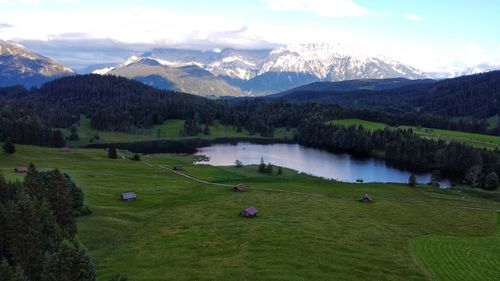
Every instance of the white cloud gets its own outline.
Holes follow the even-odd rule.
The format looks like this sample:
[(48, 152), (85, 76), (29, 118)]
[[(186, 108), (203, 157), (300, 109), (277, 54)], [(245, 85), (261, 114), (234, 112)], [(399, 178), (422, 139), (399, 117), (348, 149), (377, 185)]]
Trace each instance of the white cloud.
[[(222, 17), (213, 15), (198, 16), (186, 13), (159, 9), (147, 8), (135, 9), (118, 7), (111, 13), (107, 10), (97, 10), (90, 13), (80, 10), (77, 5), (63, 13), (57, 10), (51, 11), (39, 11), (22, 7), (14, 10), (0, 9), (0, 39), (20, 41), (28, 47), (75, 67), (95, 63), (120, 61), (132, 54), (139, 54), (152, 48), (173, 47), (209, 50), (228, 47), (253, 49), (274, 47), (281, 44), (312, 43), (317, 42), (346, 43), (366, 54), (383, 54), (427, 71), (445, 68), (451, 65), (468, 65), (500, 58), (500, 46), (496, 44), (485, 51), (474, 42), (451, 47), (447, 44), (436, 42), (427, 43), (416, 39), (392, 38), (381, 33), (372, 32), (368, 34), (352, 33), (347, 29), (333, 29), (328, 26), (311, 25), (300, 22), (288, 24), (282, 23), (271, 24), (254, 20), (246, 20), (230, 16)], [(266, 3), (282, 4), (286, 7), (304, 7), (306, 1), (291, 1), (266, 0)], [(321, 3), (326, 6), (342, 2), (313, 0), (305, 6), (312, 12), (316, 12), (310, 5)], [(41, 4), (47, 1), (75, 1), (73, 0), (39, 0)]]
[(414, 13), (408, 13), (404, 15), (408, 20), (416, 21), (420, 21), (423, 19), (420, 16)]
[(333, 17), (357, 17), (367, 15), (368, 11), (366, 8), (355, 3), (351, 0), (262, 0), (268, 9), (276, 11), (304, 11), (313, 12), (320, 16)]
[(0, 4), (34, 4), (39, 3), (39, 0), (0, 0)]

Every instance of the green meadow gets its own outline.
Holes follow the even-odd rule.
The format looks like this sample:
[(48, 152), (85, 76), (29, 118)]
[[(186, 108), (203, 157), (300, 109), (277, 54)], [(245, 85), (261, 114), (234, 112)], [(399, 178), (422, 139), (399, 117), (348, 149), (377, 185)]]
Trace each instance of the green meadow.
[[(285, 169), (282, 175), (260, 175), (255, 166), (235, 167), (217, 167), (193, 164), (194, 156), (173, 154), (144, 155), (139, 163), (126, 159), (108, 160), (105, 150), (83, 149), (76, 148), (65, 154), (56, 149), (16, 145), (17, 151), (14, 155), (0, 154), (0, 169), (9, 180), (22, 179), (22, 175), (13, 173), (13, 168), (33, 161), (40, 170), (59, 167), (69, 174), (84, 191), (86, 204), (93, 210), (91, 215), (78, 218), (79, 240), (85, 244), (94, 260), (101, 281), (116, 273), (127, 275), (130, 280), (420, 280), (494, 280), (500, 276), (499, 224), (500, 196), (499, 192), (463, 192), (459, 189), (443, 190), (423, 186), (415, 188), (396, 184), (350, 184), (320, 179)], [(259, 217), (250, 219), (237, 216), (241, 210), (251, 205), (259, 210)], [(199, 182), (166, 169), (178, 164), (182, 165), (186, 174), (207, 182)], [(135, 191), (139, 199), (133, 202), (119, 201), (120, 192)], [(229, 186), (243, 182), (250, 187), (246, 192), (238, 193), (232, 192)], [(356, 200), (366, 193), (373, 195), (375, 203), (361, 203)]]
[[(496, 136), (455, 131), (429, 128), (414, 126), (401, 126), (397, 128), (410, 128), (418, 135), (425, 138), (436, 139), (442, 139), (446, 141), (454, 141), (466, 143), (478, 147), (493, 148), (500, 148), (500, 137)], [(382, 123), (368, 121), (360, 119), (343, 119), (339, 120), (333, 120), (328, 123), (346, 126), (360, 125), (367, 129), (371, 130), (382, 129), (389, 126)]]
[[(184, 120), (176, 119), (169, 119), (162, 124), (154, 126), (152, 129), (141, 129), (136, 132), (120, 132), (102, 131), (91, 128), (90, 119), (86, 118), (82, 116), (76, 126), (79, 137), (79, 141), (68, 141), (69, 147), (78, 147), (85, 146), (92, 143), (110, 143), (142, 141), (161, 139), (182, 139), (181, 132), (184, 126)], [(221, 124), (217, 119), (209, 127), (210, 135), (206, 135), (200, 134), (196, 137), (208, 139), (221, 138), (262, 138), (260, 134), (255, 135), (251, 135), (248, 131), (244, 129), (239, 133), (234, 127)], [(274, 132), (274, 138), (283, 139), (293, 139), (296, 129), (276, 128)], [(69, 129), (61, 129), (66, 137), (70, 135)]]

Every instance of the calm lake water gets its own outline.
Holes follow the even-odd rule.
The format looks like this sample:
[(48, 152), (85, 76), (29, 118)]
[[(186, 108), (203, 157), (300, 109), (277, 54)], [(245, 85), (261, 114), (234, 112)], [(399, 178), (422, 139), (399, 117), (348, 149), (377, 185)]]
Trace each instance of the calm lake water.
[[(262, 156), (266, 164), (270, 162), (274, 165), (285, 167), (316, 176), (322, 177), (328, 179), (333, 179), (345, 182), (356, 182), (356, 180), (361, 179), (365, 182), (384, 182), (407, 183), (411, 172), (388, 165), (385, 161), (373, 158), (358, 158), (346, 153), (334, 153), (323, 150), (305, 147), (297, 144), (271, 144), (265, 145), (246, 143), (242, 142), (237, 144), (218, 144), (200, 148), (196, 154), (209, 157), (209, 161), (199, 163), (209, 164), (216, 166), (228, 166), (235, 165), (235, 160), (240, 160), (244, 165), (255, 164), (259, 164)], [(419, 183), (428, 183), (431, 177), (431, 173), (421, 173), (416, 175)], [(441, 187), (450, 187), (450, 181), (443, 179), (440, 183)]]

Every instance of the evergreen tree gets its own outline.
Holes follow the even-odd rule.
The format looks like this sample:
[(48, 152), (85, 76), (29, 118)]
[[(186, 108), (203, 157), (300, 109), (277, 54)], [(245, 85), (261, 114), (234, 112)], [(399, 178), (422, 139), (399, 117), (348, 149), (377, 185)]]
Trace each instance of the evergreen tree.
[(282, 166), (278, 167), (278, 175), (282, 175), (283, 171), (282, 172), (282, 167), (280, 167)]
[(415, 175), (413, 174), (411, 174), (409, 178), (408, 185), (411, 187), (415, 187), (417, 184), (417, 179)]
[(43, 269), (44, 258), (45, 252), (53, 246), (57, 239), (57, 227), (50, 211), (46, 203), (37, 201), (26, 194), (21, 194), (17, 204), (11, 203), (9, 209), (7, 222), (8, 230), (8, 253), (14, 263), (22, 268), (27, 276), (32, 280), (38, 280)]
[(27, 194), (33, 198), (36, 198), (41, 200), (46, 197), (46, 192), (45, 188), (43, 184), (42, 178), (40, 174), (37, 170), (33, 163), (30, 163), (27, 175), (25, 176), (24, 183), (25, 190)]
[(11, 197), (10, 193), (9, 186), (6, 181), (4, 177), (2, 172), (0, 170), (0, 203), (6, 203), (10, 198)]
[(273, 173), (273, 165), (270, 163), (269, 162), (265, 169), (265, 171), (266, 173), (271, 174)]
[(203, 130), (203, 134), (206, 135), (210, 135), (210, 130), (208, 124), (205, 124), (205, 126)]
[[(2, 259), (6, 257), (7, 249), (7, 244), (8, 240), (7, 231), (8, 227), (7, 224), (7, 220), (6, 213), (7, 215), (7, 210), (1, 202), (0, 203), (0, 259)], [(0, 280), (2, 280), (1, 277)]]
[(260, 163), (258, 167), (258, 172), (261, 173), (266, 173), (266, 167), (263, 157), (261, 157), (261, 159)]
[(70, 133), (69, 140), (73, 141), (77, 141), (79, 140), (79, 136), (77, 131), (77, 127), (75, 126), (71, 126), (70, 129)]
[(63, 133), (58, 129), (54, 131), (53, 132), (52, 141), (52, 145), (55, 147), (64, 147), (65, 145)]
[(15, 147), (11, 138), (7, 138), (4, 143), (3, 146), (3, 151), (8, 154), (14, 154), (16, 150), (15, 151)]
[[(81, 189), (75, 183), (67, 173), (61, 172), (62, 175), (66, 185), (67, 190), (69, 191), (71, 196), (73, 200), (73, 207), (76, 212), (80, 212), (84, 206), (84, 195)], [(50, 184), (53, 174), (54, 174), (52, 169), (52, 171), (46, 171), (40, 172), (40, 174), (44, 183), (44, 186), (48, 187)]]
[(133, 158), (131, 159), (135, 161), (140, 161), (140, 156), (138, 154), (134, 154)]
[(498, 176), (495, 172), (491, 172), (493, 173), (488, 174), (485, 179), (485, 185), (486, 189), (490, 190), (494, 190), (498, 189), (499, 185), (499, 180)]
[(47, 262), (44, 267), (44, 271), (42, 275), (41, 281), (96, 281), (96, 272), (95, 267), (88, 253), (87, 249), (77, 242), (64, 240), (59, 246), (56, 252), (48, 256)]
[(112, 159), (116, 159), (118, 158), (117, 151), (115, 148), (109, 148), (108, 151), (108, 158)]
[(480, 182), (480, 178), (482, 170), (482, 166), (480, 165), (472, 165), (467, 171), (465, 175), (465, 179), (470, 183), (472, 187), (478, 187), (478, 186)]
[(239, 168), (243, 167), (243, 163), (239, 160), (235, 160), (235, 165), (238, 169)]
[(3, 259), (1, 263), (0, 264), (0, 280), (5, 281), (27, 281), (29, 280), (27, 276), (25, 276), (24, 271), (18, 266), (14, 267), (10, 266), (6, 259)]
[(75, 211), (73, 207), (74, 203), (72, 198), (66, 186), (66, 183), (62, 175), (58, 169), (56, 169), (52, 172), (52, 176), (49, 183), (48, 193), (47, 198), (52, 210), (53, 210), (56, 221), (63, 231), (64, 230), (72, 239), (77, 231), (76, 226), (75, 215)]

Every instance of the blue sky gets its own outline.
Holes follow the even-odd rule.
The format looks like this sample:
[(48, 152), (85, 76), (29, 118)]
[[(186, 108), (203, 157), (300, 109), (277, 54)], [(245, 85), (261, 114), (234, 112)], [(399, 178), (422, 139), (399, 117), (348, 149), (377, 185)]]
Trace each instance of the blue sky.
[(257, 0), (237, 1), (233, 0), (155, 1), (40, 0), (0, 0), (0, 39), (18, 41), (41, 53), (55, 58), (73, 67), (82, 67), (87, 64), (117, 62), (129, 55), (147, 50), (154, 47), (179, 47), (201, 49), (232, 47), (239, 48), (266, 48), (286, 44), (324, 42), (345, 43), (362, 52), (376, 55), (383, 54), (427, 71), (453, 70), (486, 62), (500, 64), (500, 35), (496, 27), (500, 26), (500, 2), (491, 0), (442, 0), (438, 1), (418, 0)]

